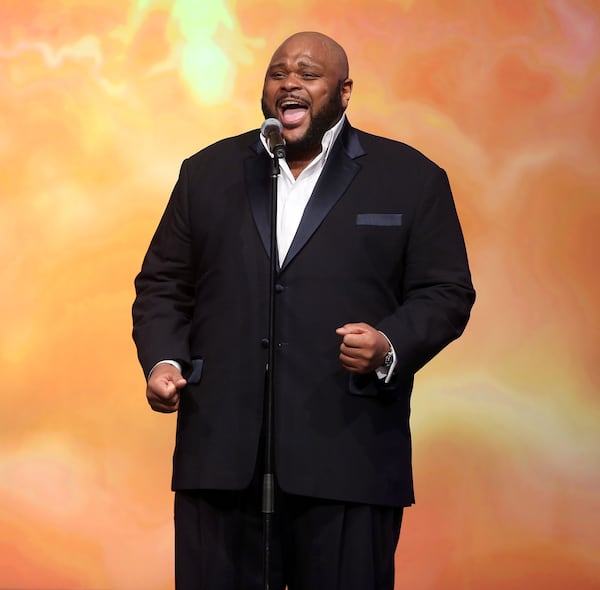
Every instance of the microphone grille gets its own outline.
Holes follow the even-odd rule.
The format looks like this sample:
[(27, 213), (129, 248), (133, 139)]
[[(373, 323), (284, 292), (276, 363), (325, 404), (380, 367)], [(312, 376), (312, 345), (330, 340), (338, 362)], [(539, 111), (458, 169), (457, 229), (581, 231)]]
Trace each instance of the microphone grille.
[(274, 118), (267, 118), (263, 123), (261, 127), (261, 133), (264, 137), (274, 126), (281, 134), (283, 131), (283, 127), (281, 123), (278, 119)]

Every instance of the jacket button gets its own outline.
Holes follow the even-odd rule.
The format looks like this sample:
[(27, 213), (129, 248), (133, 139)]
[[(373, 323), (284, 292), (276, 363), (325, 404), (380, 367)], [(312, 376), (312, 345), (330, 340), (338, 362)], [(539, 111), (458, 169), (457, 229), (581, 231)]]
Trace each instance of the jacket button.
[(267, 349), (269, 346), (269, 339), (267, 338), (263, 338), (260, 343), (262, 348), (265, 349)]
[(280, 293), (284, 291), (285, 289), (285, 287), (279, 283), (275, 285), (275, 291), (276, 293)]

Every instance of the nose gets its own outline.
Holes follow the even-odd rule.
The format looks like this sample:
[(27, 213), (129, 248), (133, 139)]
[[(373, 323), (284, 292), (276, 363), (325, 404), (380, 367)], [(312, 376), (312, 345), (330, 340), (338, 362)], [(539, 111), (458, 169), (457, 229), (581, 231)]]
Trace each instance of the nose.
[(295, 74), (291, 73), (285, 77), (282, 81), (281, 85), (286, 91), (302, 87), (299, 78)]

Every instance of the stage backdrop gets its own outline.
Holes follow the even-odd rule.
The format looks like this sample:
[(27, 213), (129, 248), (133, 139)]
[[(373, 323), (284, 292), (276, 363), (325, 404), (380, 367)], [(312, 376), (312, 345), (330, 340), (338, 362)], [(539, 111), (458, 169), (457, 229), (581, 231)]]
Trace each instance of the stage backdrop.
[(355, 86), (348, 114), (354, 126), (411, 143), (447, 169), (462, 220), (478, 297), (466, 334), (417, 375), (413, 411), (416, 505), (407, 511), (397, 556), (397, 588), (415, 590), (590, 590), (600, 588), (599, 220), (600, 152), (600, 8), (594, 0), (347, 0), (343, 3), (291, 0), (2, 0), (0, 8), (0, 348), (2, 409), (0, 415), (0, 588), (63, 590), (166, 590), (172, 588), (172, 499), (169, 484), (175, 417), (152, 413), (145, 401), (143, 378), (130, 337), (132, 282), (184, 158), (217, 139), (261, 125), (259, 102), (264, 68), (279, 41), (296, 30), (319, 30), (337, 38), (348, 49)]

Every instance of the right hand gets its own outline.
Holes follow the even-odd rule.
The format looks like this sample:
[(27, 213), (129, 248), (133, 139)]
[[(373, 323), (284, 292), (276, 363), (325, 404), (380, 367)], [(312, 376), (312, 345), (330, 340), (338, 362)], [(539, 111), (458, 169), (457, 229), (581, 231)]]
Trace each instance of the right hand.
[(147, 384), (146, 395), (149, 404), (154, 411), (165, 413), (171, 413), (177, 411), (179, 407), (180, 395), (180, 391), (187, 383), (177, 368), (170, 364), (166, 363), (160, 363), (154, 369)]

